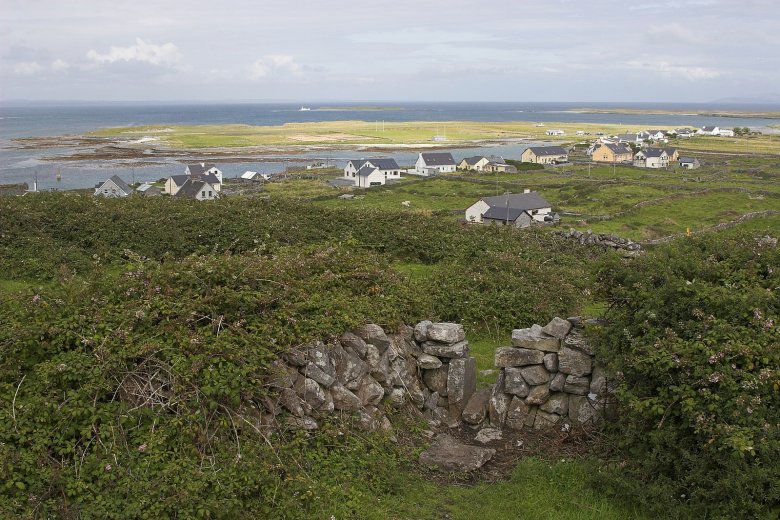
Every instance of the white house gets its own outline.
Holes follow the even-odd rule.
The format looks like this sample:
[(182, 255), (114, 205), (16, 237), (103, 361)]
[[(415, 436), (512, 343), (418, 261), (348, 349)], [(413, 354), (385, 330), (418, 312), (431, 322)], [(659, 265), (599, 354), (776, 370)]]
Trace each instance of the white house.
[(640, 136), (647, 140), (661, 141), (667, 138), (666, 132), (662, 130), (654, 129), (646, 130), (639, 133)]
[(646, 138), (641, 132), (639, 133), (634, 133), (618, 134), (615, 139), (617, 140), (612, 143), (626, 143), (638, 145), (642, 143)]
[(726, 129), (720, 128), (717, 134), (718, 135), (722, 137), (734, 137), (735, 135), (734, 131), (730, 129)]
[(491, 223), (509, 225), (514, 225), (518, 227), (526, 227), (535, 222), (541, 222), (554, 219), (551, 205), (537, 193), (526, 190), (521, 194), (512, 194), (490, 197), (483, 197), (466, 209), (465, 218), (467, 222), (476, 223)]
[(696, 134), (703, 135), (719, 135), (720, 129), (720, 127), (716, 126), (703, 126), (701, 129), (697, 130)]
[(378, 169), (384, 178), (381, 184), (385, 184), (387, 180), (397, 180), (401, 178), (401, 170), (395, 159), (389, 158), (372, 158), (368, 159), (352, 160), (348, 161), (344, 169), (344, 177), (354, 180), (355, 187), (359, 185), (357, 178), (357, 174), (363, 167), (368, 166), (372, 168)]
[(268, 173), (262, 173), (254, 171), (247, 171), (241, 175), (241, 179), (252, 180), (257, 181), (262, 180), (266, 181), (270, 179), (271, 175)]
[(113, 175), (112, 177), (100, 184), (96, 185), (94, 196), (112, 197), (127, 197), (133, 193), (133, 189), (120, 178), (116, 175)]
[(456, 164), (451, 153), (434, 152), (421, 152), (415, 164), (414, 172), (409, 172), (417, 175), (426, 176), (436, 175), (440, 173), (451, 173), (456, 171)]
[(499, 170), (505, 167), (509, 168), (503, 157), (497, 156), (475, 156), (464, 158), (456, 167), (461, 170), (469, 170), (478, 171), (478, 172)]
[(197, 177), (203, 175), (210, 174), (214, 175), (220, 185), (223, 181), (223, 174), (214, 164), (200, 163), (186, 165), (185, 174), (190, 176)]
[(685, 157), (681, 156), (678, 162), (680, 167), (686, 169), (697, 169), (701, 166), (699, 160), (693, 157)]
[(197, 180), (204, 181), (211, 185), (217, 192), (221, 191), (221, 183), (214, 173), (205, 173), (205, 174), (183, 175), (175, 175), (170, 177), (166, 180), (164, 192), (171, 195), (176, 195), (180, 188), (189, 180)]
[(697, 131), (687, 128), (678, 128), (675, 132), (677, 137), (680, 138), (689, 138), (695, 135), (696, 135)]
[(641, 150), (634, 155), (634, 167), (653, 168), (666, 168), (669, 162), (669, 157), (666, 151), (660, 148), (646, 148), (648, 149)]
[(561, 136), (565, 135), (565, 131), (564, 131), (560, 129), (551, 129), (546, 131), (546, 135), (551, 136)]
[(187, 198), (200, 201), (207, 200), (213, 200), (219, 197), (219, 191), (214, 188), (216, 187), (206, 181), (189, 178), (178, 190), (175, 195), (176, 197)]
[(357, 187), (361, 187), (365, 188), (369, 187), (385, 185), (387, 181), (387, 178), (379, 168), (366, 163), (355, 173), (354, 184)]

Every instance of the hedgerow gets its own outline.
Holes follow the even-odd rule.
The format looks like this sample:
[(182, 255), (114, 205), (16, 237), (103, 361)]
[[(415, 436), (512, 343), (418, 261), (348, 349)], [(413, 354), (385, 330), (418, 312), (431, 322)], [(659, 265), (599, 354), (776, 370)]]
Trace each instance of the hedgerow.
[(617, 390), (621, 413), (611, 435), (621, 458), (619, 477), (611, 482), (623, 493), (635, 495), (661, 514), (672, 502), (688, 506), (698, 518), (756, 518), (762, 514), (777, 515), (780, 498), (780, 251), (771, 240), (741, 236), (730, 238), (711, 236), (700, 239), (675, 242), (627, 265), (617, 261), (606, 262), (599, 275), (602, 292), (612, 306), (607, 315), (609, 322), (598, 334), (599, 354), (622, 379)]

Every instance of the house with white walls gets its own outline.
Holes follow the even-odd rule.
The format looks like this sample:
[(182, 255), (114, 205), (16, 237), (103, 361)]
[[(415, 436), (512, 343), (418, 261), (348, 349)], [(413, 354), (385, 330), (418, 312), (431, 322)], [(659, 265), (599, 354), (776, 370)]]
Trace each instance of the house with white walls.
[(451, 154), (443, 152), (420, 152), (413, 171), (408, 172), (423, 176), (430, 176), (442, 173), (451, 173), (456, 171), (456, 163)]

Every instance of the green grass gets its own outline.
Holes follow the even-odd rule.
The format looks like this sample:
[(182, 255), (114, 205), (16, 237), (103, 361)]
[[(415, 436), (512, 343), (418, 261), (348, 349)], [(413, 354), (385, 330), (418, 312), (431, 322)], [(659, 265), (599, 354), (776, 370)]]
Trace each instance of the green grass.
[(366, 519), (405, 519), (438, 520), (445, 518), (456, 520), (504, 520), (508, 519), (527, 520), (620, 520), (649, 518), (636, 508), (598, 493), (588, 486), (588, 482), (593, 463), (583, 460), (550, 460), (534, 457), (521, 460), (507, 481), (479, 484), (475, 486), (443, 485), (417, 478), (404, 480), (405, 484), (394, 497), (377, 497), (375, 508), (366, 512)]

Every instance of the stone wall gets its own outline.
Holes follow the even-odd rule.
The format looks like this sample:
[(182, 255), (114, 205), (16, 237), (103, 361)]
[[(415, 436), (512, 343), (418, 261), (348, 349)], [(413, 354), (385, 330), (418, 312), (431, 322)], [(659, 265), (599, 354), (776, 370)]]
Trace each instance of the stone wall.
[(628, 239), (623, 238), (615, 235), (607, 234), (598, 234), (594, 233), (590, 230), (583, 232), (578, 231), (572, 228), (568, 231), (558, 233), (563, 237), (578, 241), (582, 245), (592, 245), (624, 251), (631, 254), (637, 254), (641, 249), (641, 245)]
[(292, 351), (273, 363), (266, 380), (270, 392), (263, 402), (259, 423), (269, 428), (284, 425), (311, 430), (318, 428), (320, 420), (333, 413), (344, 412), (355, 418), (358, 426), (370, 431), (392, 428), (384, 410), (412, 405), (434, 426), (457, 427), (462, 422), (472, 427), (543, 428), (563, 423), (571, 425), (594, 421), (603, 405), (606, 382), (603, 373), (595, 364), (593, 354), (575, 326), (577, 320), (556, 318), (544, 327), (538, 326), (512, 331), (512, 345), (496, 349), (495, 364), (500, 369), (496, 384), (477, 391), (476, 360), (470, 356), (464, 330), (460, 324), (423, 321), (413, 327), (405, 326), (395, 333), (388, 333), (376, 324), (364, 325), (326, 343), (316, 342)]

